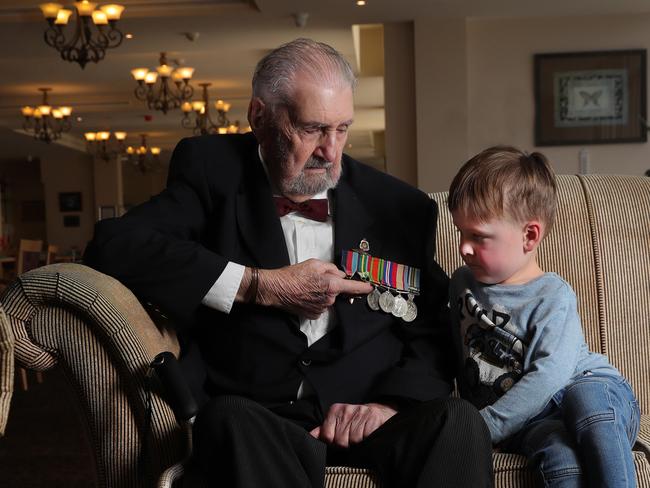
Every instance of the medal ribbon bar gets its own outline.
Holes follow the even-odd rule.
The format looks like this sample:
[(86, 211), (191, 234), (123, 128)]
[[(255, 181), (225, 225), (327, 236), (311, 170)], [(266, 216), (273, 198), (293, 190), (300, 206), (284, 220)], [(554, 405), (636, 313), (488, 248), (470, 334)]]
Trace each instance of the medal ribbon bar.
[(411, 293), (418, 296), (420, 289), (420, 278), (421, 274), (420, 269), (402, 264), (397, 263), (381, 258), (374, 257), (366, 253), (355, 250), (346, 250), (342, 251), (341, 265), (347, 276), (352, 277), (356, 272), (363, 281), (367, 281), (375, 285), (390, 289), (400, 293)]

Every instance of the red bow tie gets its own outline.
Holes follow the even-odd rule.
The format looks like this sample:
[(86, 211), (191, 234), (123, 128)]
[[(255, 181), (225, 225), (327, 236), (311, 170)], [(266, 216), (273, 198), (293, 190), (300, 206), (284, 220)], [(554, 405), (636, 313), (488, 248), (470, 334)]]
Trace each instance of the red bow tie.
[(279, 197), (273, 197), (277, 213), (279, 217), (284, 216), (291, 212), (295, 211), (308, 218), (316, 221), (325, 222), (328, 217), (328, 199), (313, 199), (298, 203), (292, 201), (285, 197)]

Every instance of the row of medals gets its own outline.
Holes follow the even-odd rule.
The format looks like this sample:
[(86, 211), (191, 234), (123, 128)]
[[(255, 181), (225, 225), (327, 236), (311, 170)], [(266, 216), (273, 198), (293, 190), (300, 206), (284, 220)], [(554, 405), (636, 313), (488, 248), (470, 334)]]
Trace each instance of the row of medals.
[(381, 310), (396, 317), (401, 318), (406, 322), (412, 322), (417, 316), (417, 307), (413, 300), (414, 296), (412, 293), (408, 293), (408, 301), (399, 294), (395, 297), (387, 288), (384, 292), (380, 292), (376, 286), (373, 291), (367, 295), (367, 302), (369, 307), (375, 311)]

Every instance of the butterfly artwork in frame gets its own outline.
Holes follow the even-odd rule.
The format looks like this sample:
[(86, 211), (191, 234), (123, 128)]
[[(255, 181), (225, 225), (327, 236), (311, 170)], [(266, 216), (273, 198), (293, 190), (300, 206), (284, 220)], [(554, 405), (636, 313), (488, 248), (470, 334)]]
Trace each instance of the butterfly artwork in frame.
[(536, 54), (534, 59), (535, 99), (535, 145), (540, 146), (642, 142), (647, 141), (646, 110), (646, 50), (630, 50)]

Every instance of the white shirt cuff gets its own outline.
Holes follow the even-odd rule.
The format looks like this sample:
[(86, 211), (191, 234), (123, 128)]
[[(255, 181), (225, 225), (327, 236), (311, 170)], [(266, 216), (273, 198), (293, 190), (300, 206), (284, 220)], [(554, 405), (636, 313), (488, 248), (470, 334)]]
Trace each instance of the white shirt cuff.
[(245, 266), (232, 262), (228, 262), (225, 268), (217, 280), (210, 289), (202, 300), (202, 304), (227, 314), (230, 312), (241, 283), (245, 269)]

